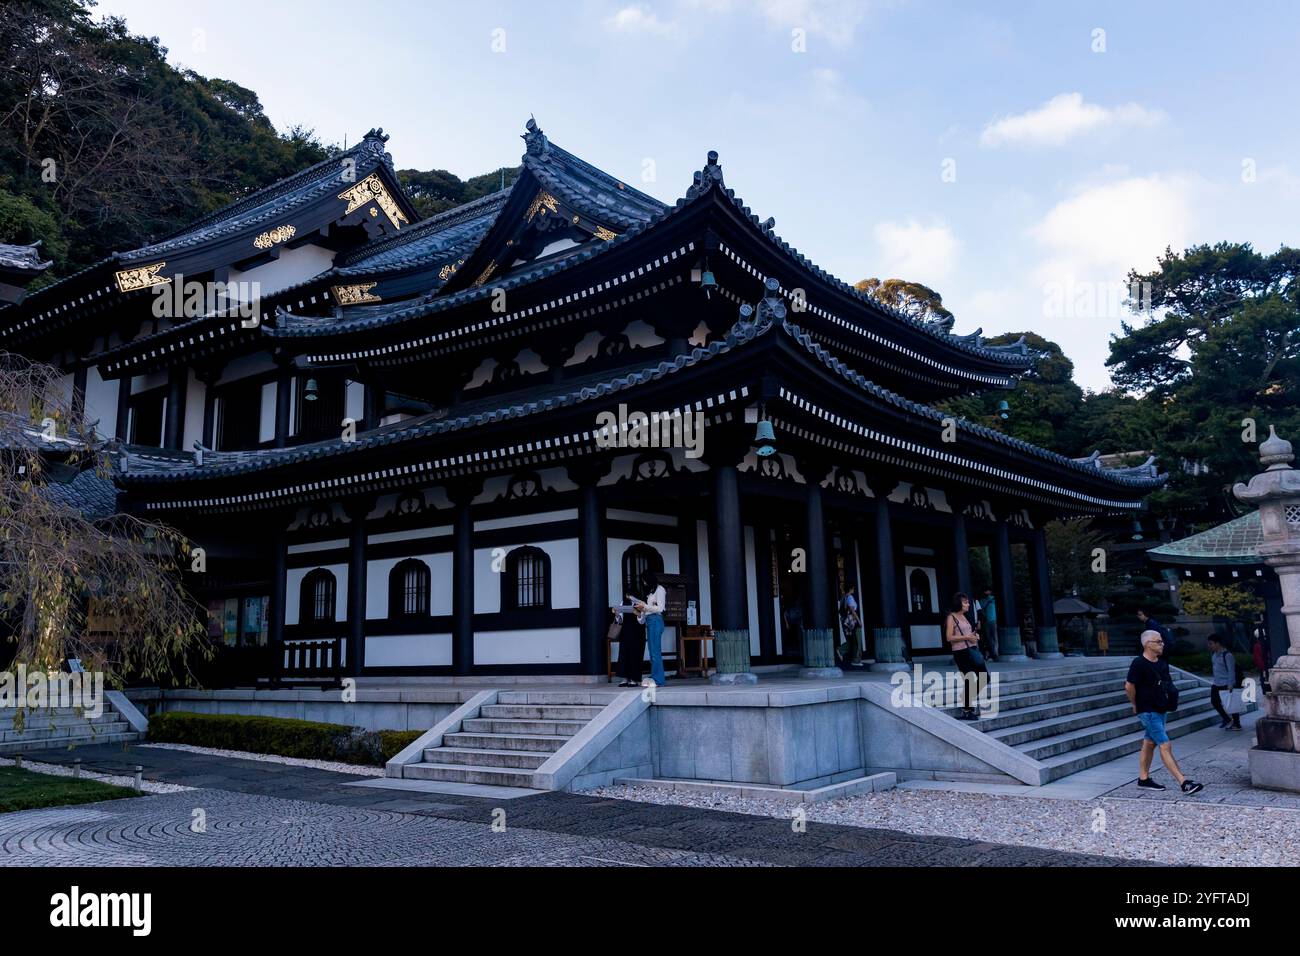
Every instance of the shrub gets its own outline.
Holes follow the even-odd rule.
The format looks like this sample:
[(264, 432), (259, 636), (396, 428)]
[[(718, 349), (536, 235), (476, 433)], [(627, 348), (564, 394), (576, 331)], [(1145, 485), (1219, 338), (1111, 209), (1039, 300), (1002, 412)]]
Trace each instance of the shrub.
[(423, 731), (370, 731), (345, 725), (284, 718), (247, 715), (212, 714), (171, 711), (149, 718), (149, 737), (151, 741), (183, 744), (309, 759), (328, 760), (370, 765), (381, 765), (419, 736)]

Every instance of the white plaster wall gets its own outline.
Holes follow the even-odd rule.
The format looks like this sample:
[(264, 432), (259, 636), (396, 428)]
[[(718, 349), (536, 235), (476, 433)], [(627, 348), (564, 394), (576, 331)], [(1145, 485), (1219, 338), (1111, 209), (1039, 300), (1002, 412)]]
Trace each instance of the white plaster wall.
[(345, 391), (345, 417), (351, 418), (356, 422), (361, 422), (364, 417), (364, 385), (359, 382), (347, 381)]
[[(452, 614), (453, 588), (453, 556), (449, 553), (437, 553), (410, 556), (424, 562), (430, 568), (430, 615), (448, 615)], [(367, 590), (366, 617), (369, 621), (388, 618), (389, 576), (394, 566), (407, 557), (397, 557), (367, 561)]]
[(186, 400), (182, 436), (181, 450), (192, 451), (194, 441), (202, 441), (202, 434), (206, 388), (203, 383), (197, 380), (192, 370), (187, 370)]
[[(571, 539), (527, 543), (549, 554), (551, 569), (551, 608), (578, 608), (578, 539)], [(501, 570), (494, 570), (493, 548), (476, 548), (474, 552), (474, 569), (475, 613), (485, 614), (501, 612), (500, 589), (500, 574), (504, 571), (505, 559), (509, 552), (526, 545), (520, 544), (502, 548), (497, 565)]]
[(610, 538), (607, 541), (607, 577), (609, 605), (622, 604), (625, 596), (621, 593), (622, 585), (622, 561), (623, 553), (634, 544), (643, 543), (651, 545), (658, 550), (663, 559), (665, 573), (680, 574), (680, 559), (678, 545), (672, 542), (638, 539)]
[(758, 656), (761, 652), (759, 625), (755, 548), (754, 529), (747, 525), (744, 529), (744, 542), (747, 597), (747, 614), (752, 656)]
[[(302, 580), (314, 567), (288, 569), (287, 573), (285, 625), (297, 625), (300, 619), (299, 602)], [(346, 620), (346, 604), (348, 573), (348, 566), (344, 564), (323, 566), (335, 575), (336, 582), (334, 618), (335, 622)]]
[(581, 660), (580, 628), (573, 627), (525, 630), (493, 631), (474, 634), (474, 660), (476, 664), (577, 663)]
[(262, 384), (261, 391), (259, 433), (259, 441), (265, 442), (275, 439), (275, 419), (277, 383), (272, 381)]
[(232, 269), (228, 281), (232, 283), (243, 282), (256, 282), (260, 284), (259, 292), (263, 298), (279, 290), (306, 280), (330, 268), (334, 258), (334, 251), (318, 246), (310, 244), (295, 248), (281, 248), (278, 258), (246, 271)]
[(453, 663), (452, 634), (434, 634), (366, 636), (365, 663), (367, 667), (425, 666), (448, 666)]
[(102, 438), (126, 437), (115, 435), (118, 394), (121, 384), (120, 380), (103, 380), (97, 367), (92, 366), (88, 369), (87, 378), (85, 412), (87, 422), (98, 422), (97, 433)]
[(700, 597), (699, 622), (712, 625), (711, 600), (711, 587), (709, 557), (709, 546), (708, 523), (703, 520), (696, 520), (698, 568), (698, 582)]

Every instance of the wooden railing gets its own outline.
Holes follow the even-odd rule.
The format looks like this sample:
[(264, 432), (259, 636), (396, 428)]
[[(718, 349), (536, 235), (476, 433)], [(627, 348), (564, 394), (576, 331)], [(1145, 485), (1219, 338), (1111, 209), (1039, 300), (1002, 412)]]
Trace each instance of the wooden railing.
[(341, 636), (286, 640), (283, 645), (278, 674), (274, 676), (273, 682), (289, 681), (300, 682), (321, 682), (323, 686), (337, 687), (341, 685), (343, 661), (342, 656), (343, 640)]

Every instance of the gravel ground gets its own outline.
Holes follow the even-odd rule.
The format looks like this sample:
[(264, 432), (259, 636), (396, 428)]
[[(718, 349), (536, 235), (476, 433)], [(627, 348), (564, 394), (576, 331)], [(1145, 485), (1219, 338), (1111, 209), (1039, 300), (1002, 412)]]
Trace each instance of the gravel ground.
[[(1066, 800), (952, 791), (896, 789), (801, 806), (808, 820), (853, 826), (892, 829), (917, 834), (952, 836), (1022, 846), (1089, 853), (1177, 865), (1243, 866), (1300, 866), (1300, 810), (1196, 804), (1194, 796), (1175, 805), (1128, 799)], [(654, 787), (610, 786), (588, 791), (606, 797), (782, 818), (791, 818), (797, 809), (786, 802), (666, 790)]]
[(148, 743), (136, 745), (143, 748), (169, 749), (207, 755), (259, 761), (311, 768), (353, 775), (383, 777), (385, 768), (332, 761), (287, 757), (283, 756), (170, 743)]
[[(63, 765), (39, 762), (31, 757), (23, 759), (23, 769), (54, 776), (69, 777), (73, 776), (73, 769)], [(134, 776), (111, 775), (93, 772), (83, 768), (80, 777), (109, 784), (134, 788)], [(142, 792), (156, 794), (181, 792), (194, 789), (186, 786), (156, 782), (142, 779)], [(17, 762), (10, 758), (0, 758), (0, 765), (13, 766)]]

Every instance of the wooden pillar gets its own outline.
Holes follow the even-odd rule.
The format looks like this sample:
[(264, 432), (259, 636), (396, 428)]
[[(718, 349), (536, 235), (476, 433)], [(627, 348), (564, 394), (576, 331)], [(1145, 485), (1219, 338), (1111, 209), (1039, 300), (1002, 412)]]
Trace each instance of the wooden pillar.
[(268, 611), (268, 641), (272, 655), (272, 672), (269, 676), (273, 684), (278, 683), (282, 673), (284, 657), (284, 627), (286, 612), (287, 578), (287, 536), (285, 528), (290, 519), (287, 513), (273, 513), (274, 528), (271, 538), (272, 568), (270, 603)]
[(995, 529), (994, 565), (995, 591), (997, 598), (998, 659), (1006, 661), (1023, 661), (1028, 659), (1023, 647), (1016, 604), (1012, 561), (1006, 508), (999, 508)]
[(1035, 527), (1030, 542), (1030, 552), (1031, 570), (1038, 638), (1038, 658), (1058, 658), (1063, 657), (1060, 651), (1055, 617), (1045, 532), (1040, 523), (1041, 518), (1035, 518)]
[(579, 554), (578, 574), (580, 614), (580, 639), (582, 672), (587, 675), (605, 674), (606, 635), (609, 623), (607, 583), (608, 553), (604, 525), (604, 506), (597, 484), (608, 469), (589, 462), (569, 467), (569, 476), (578, 486)]
[(366, 545), (367, 541), (367, 517), (373, 506), (373, 500), (368, 498), (350, 500), (345, 507), (349, 520), (349, 557), (347, 607), (348, 633), (347, 654), (347, 672), (354, 677), (361, 677), (364, 668), (367, 579)]
[(773, 578), (771, 532), (766, 524), (754, 526), (757, 602), (760, 645), (760, 662), (773, 665), (777, 662), (776, 631), (778, 624), (773, 604), (775, 584)]
[(895, 563), (892, 527), (892, 505), (888, 499), (898, 481), (892, 477), (882, 477), (869, 483), (875, 498), (875, 544), (877, 555), (877, 567), (875, 625), (873, 629), (873, 650), (875, 661), (870, 667), (874, 670), (906, 670), (906, 647), (902, 633), (902, 617), (899, 605), (899, 585)]
[(278, 373), (276, 381), (275, 448), (283, 448), (287, 446), (290, 428), (292, 373), (288, 367), (282, 366)]
[(481, 482), (467, 481), (446, 488), (455, 507), (453, 543), (453, 673), (462, 676), (472, 673), (474, 644), (473, 620), (474, 606), (474, 560), (471, 503), (481, 488)]
[(379, 427), (384, 411), (386, 392), (370, 384), (364, 384), (364, 421), (362, 425), (362, 430), (372, 430)]
[(128, 442), (130, 438), (129, 431), (129, 404), (133, 380), (132, 375), (124, 375), (119, 380), (115, 433), (114, 437), (121, 442)]
[(747, 623), (746, 613), (744, 555), (737, 468), (734, 464), (722, 464), (714, 467), (714, 496), (717, 549), (715, 574), (719, 585), (713, 599), (714, 629), (737, 630), (744, 629)]
[(173, 450), (180, 450), (183, 440), (184, 418), (188, 376), (188, 368), (180, 367), (169, 370), (163, 448)]

